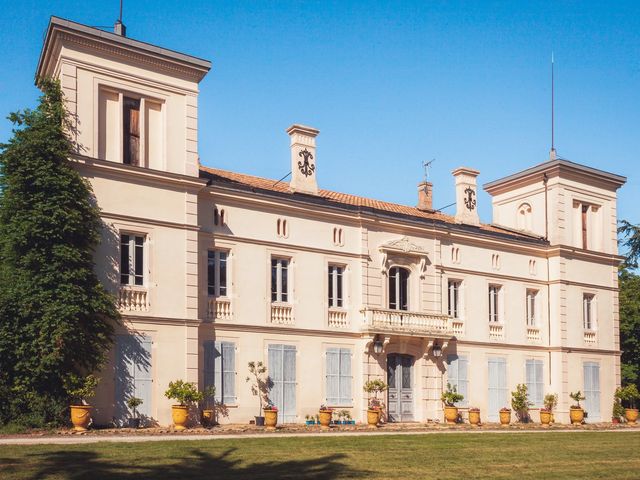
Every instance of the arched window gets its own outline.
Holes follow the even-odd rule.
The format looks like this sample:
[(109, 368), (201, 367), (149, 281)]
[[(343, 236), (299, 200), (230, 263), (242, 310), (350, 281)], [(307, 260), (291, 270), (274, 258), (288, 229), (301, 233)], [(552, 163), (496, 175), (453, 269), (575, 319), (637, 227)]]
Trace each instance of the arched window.
[(531, 231), (532, 229), (532, 210), (531, 206), (527, 203), (523, 203), (518, 207), (517, 218), (518, 229), (522, 230)]
[(392, 267), (389, 271), (389, 309), (400, 310), (408, 310), (408, 286), (409, 272), (407, 269), (399, 267)]

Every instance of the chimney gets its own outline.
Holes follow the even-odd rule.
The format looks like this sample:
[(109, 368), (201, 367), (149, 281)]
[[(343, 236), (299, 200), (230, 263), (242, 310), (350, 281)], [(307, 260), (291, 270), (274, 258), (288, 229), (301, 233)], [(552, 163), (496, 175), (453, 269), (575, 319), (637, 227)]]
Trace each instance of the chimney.
[(122, 20), (117, 20), (114, 25), (114, 33), (121, 36), (126, 37), (126, 26), (120, 21)]
[(290, 189), (294, 192), (306, 193), (316, 195), (318, 192), (316, 164), (316, 149), (315, 138), (319, 134), (319, 130), (306, 126), (294, 124), (285, 131), (290, 135), (291, 145), (291, 176)]
[(473, 225), (479, 225), (480, 222), (477, 210), (477, 191), (476, 178), (480, 172), (476, 170), (464, 167), (461, 167), (454, 170), (452, 173), (455, 179), (456, 197), (456, 211), (455, 218), (456, 222)]
[(424, 181), (418, 184), (418, 200), (417, 209), (424, 211), (433, 211), (433, 197), (432, 199), (433, 191), (433, 187), (432, 183)]

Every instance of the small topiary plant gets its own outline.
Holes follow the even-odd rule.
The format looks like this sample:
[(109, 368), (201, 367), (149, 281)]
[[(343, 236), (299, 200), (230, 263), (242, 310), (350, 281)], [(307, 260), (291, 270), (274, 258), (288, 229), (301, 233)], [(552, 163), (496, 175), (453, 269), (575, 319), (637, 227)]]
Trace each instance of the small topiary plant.
[(132, 397), (128, 399), (126, 403), (128, 407), (132, 410), (133, 414), (133, 418), (138, 418), (137, 407), (138, 407), (143, 404), (143, 400), (137, 397)]
[(511, 400), (511, 406), (516, 415), (519, 422), (526, 423), (529, 421), (529, 408), (534, 404), (529, 401), (527, 392), (528, 390), (526, 384), (518, 384), (515, 391), (511, 392), (512, 399)]
[(87, 405), (87, 399), (95, 396), (95, 390), (100, 380), (99, 378), (92, 374), (83, 377), (72, 374), (65, 378), (64, 383), (64, 388), (71, 399), (71, 405)]
[(543, 401), (544, 405), (544, 408), (547, 412), (552, 413), (555, 409), (557, 405), (558, 401), (558, 396), (559, 395), (550, 393), (546, 395), (545, 396)]
[[(382, 409), (382, 404), (378, 398), (377, 399), (377, 394), (384, 391), (389, 387), (386, 383), (379, 379), (375, 379), (373, 380), (369, 380), (364, 383), (363, 390), (370, 395), (369, 396), (368, 408), (372, 410), (378, 410)], [(373, 394), (373, 398), (371, 398), (371, 394)]]
[(570, 396), (570, 398), (576, 402), (576, 404), (571, 406), (571, 408), (580, 409), (582, 408), (580, 404), (580, 400), (585, 400), (586, 398), (582, 393), (582, 392), (578, 390), (577, 392), (571, 392), (569, 396)]
[(165, 393), (165, 397), (176, 400), (180, 406), (188, 406), (194, 403), (202, 401), (204, 397), (204, 394), (198, 390), (195, 384), (190, 382), (185, 382), (182, 380), (177, 380), (169, 383), (168, 388)]
[(447, 389), (443, 392), (441, 396), (441, 400), (446, 406), (451, 407), (455, 407), (455, 404), (464, 400), (464, 396), (456, 391), (458, 390), (454, 384), (453, 386), (449, 383), (447, 383)]

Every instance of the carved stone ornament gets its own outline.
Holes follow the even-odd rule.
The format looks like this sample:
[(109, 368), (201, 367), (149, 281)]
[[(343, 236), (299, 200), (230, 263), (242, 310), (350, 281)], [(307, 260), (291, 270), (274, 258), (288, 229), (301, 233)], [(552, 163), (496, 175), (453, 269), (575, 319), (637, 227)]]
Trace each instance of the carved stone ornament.
[(474, 210), (476, 203), (475, 195), (476, 195), (475, 191), (472, 188), (468, 187), (464, 190), (465, 195), (464, 202), (468, 210)]
[(298, 167), (303, 175), (307, 177), (313, 174), (315, 170), (315, 165), (309, 164), (309, 159), (313, 160), (313, 155), (306, 148), (298, 153), (300, 157), (304, 157), (304, 161), (298, 161)]
[(406, 255), (416, 257), (418, 257), (418, 270), (421, 278), (423, 278), (426, 273), (427, 265), (427, 253), (423, 247), (414, 243), (406, 236), (402, 237), (402, 238), (384, 243), (379, 248), (382, 255), (381, 262), (381, 272), (386, 275), (388, 267), (388, 258), (389, 254), (396, 255)]

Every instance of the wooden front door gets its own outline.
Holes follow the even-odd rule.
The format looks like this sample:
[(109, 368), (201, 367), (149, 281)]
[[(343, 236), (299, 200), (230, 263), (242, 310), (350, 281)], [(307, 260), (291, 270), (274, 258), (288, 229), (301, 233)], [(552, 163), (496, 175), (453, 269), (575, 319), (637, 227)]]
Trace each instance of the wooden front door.
[(389, 354), (387, 357), (387, 368), (388, 400), (387, 404), (389, 421), (394, 422), (414, 421), (413, 403), (413, 389), (412, 389), (414, 357), (409, 355), (397, 354)]

